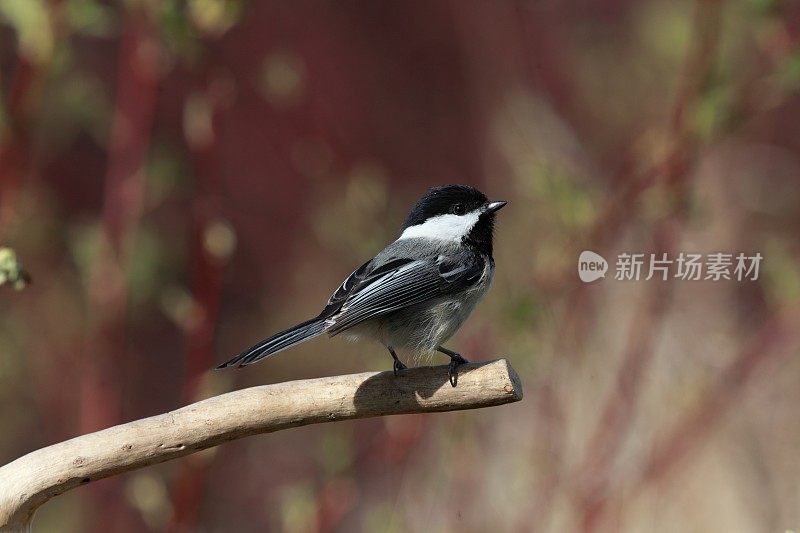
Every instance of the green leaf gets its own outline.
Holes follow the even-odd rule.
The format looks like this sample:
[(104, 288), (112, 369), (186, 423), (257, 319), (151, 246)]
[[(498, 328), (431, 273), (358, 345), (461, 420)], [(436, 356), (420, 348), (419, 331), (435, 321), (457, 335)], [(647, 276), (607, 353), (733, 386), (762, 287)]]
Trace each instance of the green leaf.
[(30, 282), (30, 278), (18, 260), (15, 252), (9, 248), (0, 248), (0, 285), (9, 284), (17, 290), (21, 290)]

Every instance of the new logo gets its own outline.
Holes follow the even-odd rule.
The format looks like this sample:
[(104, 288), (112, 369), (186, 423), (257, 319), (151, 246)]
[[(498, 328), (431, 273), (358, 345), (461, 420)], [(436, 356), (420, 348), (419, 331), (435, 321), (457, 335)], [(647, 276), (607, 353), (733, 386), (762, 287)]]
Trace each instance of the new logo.
[(608, 269), (608, 262), (600, 255), (592, 251), (584, 251), (579, 255), (578, 266), (578, 275), (582, 282), (589, 283), (604, 277)]

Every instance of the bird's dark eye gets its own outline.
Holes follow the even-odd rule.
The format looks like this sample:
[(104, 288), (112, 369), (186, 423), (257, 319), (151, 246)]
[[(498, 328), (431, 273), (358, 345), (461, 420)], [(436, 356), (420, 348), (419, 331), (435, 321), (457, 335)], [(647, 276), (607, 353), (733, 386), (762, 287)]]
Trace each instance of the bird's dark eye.
[(452, 209), (452, 212), (457, 215), (461, 215), (465, 214), (466, 210), (464, 205), (459, 203), (460, 204), (455, 204)]

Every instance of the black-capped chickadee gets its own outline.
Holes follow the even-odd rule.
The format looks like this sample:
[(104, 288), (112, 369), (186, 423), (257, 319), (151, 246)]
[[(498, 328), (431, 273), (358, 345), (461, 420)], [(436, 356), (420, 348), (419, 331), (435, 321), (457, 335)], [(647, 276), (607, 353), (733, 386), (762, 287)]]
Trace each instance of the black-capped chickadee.
[(490, 201), (477, 189), (462, 185), (448, 185), (430, 189), (413, 207), (404, 224), (399, 238), (352, 273), (333, 294), (318, 316), (265, 339), (217, 368), (245, 366), (324, 333), (333, 336), (341, 333), (356, 339), (367, 338), (376, 340), (386, 347), (394, 360), (394, 373), (407, 368), (398, 358), (395, 349), (405, 348), (426, 356), (438, 351), (451, 357), (448, 373), (451, 385), (455, 387), (457, 382), (457, 366), (467, 362), (461, 355), (442, 346), (460, 327), (490, 286), (495, 270), (492, 241), (495, 213), (508, 203), (504, 201)]

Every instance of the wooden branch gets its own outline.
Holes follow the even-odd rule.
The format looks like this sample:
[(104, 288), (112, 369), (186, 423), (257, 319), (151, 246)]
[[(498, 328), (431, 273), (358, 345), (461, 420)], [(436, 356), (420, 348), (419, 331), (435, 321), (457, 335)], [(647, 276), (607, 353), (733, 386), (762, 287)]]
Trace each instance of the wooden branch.
[(445, 366), (408, 369), (396, 378), (391, 372), (354, 374), (273, 384), (236, 391), (210, 398), (168, 413), (124, 424), (62, 442), (30, 453), (0, 468), (0, 531), (28, 531), (36, 509), (51, 498), (73, 488), (96, 480), (180, 457), (242, 437), (316, 423), (399, 414), (437, 412), (478, 408), (514, 402), (522, 399), (521, 383), (516, 373), (504, 359), (486, 363), (466, 364), (459, 367), (458, 387), (450, 387)]

